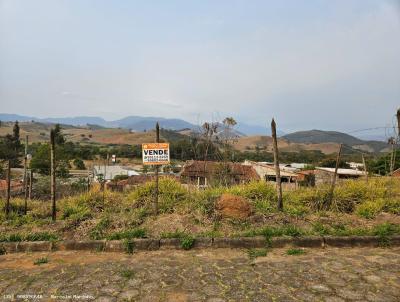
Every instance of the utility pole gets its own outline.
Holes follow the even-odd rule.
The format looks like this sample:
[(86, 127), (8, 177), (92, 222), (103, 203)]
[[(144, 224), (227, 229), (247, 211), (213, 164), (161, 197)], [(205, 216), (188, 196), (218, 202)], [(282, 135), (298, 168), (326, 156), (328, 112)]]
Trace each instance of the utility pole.
[[(157, 164), (155, 167), (155, 193), (153, 205), (153, 209), (154, 215), (157, 215), (158, 213), (158, 207), (159, 189), (159, 167)], [(159, 134), (159, 124), (157, 121), (156, 126), (156, 143), (159, 143), (160, 139)]]
[(52, 129), (50, 133), (50, 150), (51, 170), (51, 190), (52, 210), (52, 221), (56, 221), (56, 186), (55, 165), (55, 133), (53, 129)]
[(26, 216), (27, 212), (27, 200), (28, 196), (27, 183), (27, 163), (28, 145), (28, 135), (26, 135), (25, 141), (25, 145), (24, 162), (24, 173), (23, 177), (24, 193), (24, 213)]
[(341, 155), (343, 144), (340, 144), (339, 149), (337, 156), (335, 170), (331, 185), (326, 206), (326, 208), (329, 208), (331, 206), (335, 187), (336, 181)]
[(7, 219), (8, 219), (10, 210), (10, 204), (11, 186), (11, 162), (10, 158), (7, 162), (7, 166), (6, 185), (6, 197), (5, 214)]
[(364, 170), (366, 178), (366, 182), (368, 183), (368, 172), (366, 163), (365, 158), (363, 153), (362, 156), (362, 160), (364, 168)]
[(277, 139), (276, 128), (276, 124), (274, 120), (272, 118), (271, 127), (273, 143), (274, 161), (276, 176), (276, 185), (278, 198), (278, 202), (277, 204), (278, 210), (282, 211), (283, 209), (282, 187), (281, 180), (279, 162), (279, 156)]

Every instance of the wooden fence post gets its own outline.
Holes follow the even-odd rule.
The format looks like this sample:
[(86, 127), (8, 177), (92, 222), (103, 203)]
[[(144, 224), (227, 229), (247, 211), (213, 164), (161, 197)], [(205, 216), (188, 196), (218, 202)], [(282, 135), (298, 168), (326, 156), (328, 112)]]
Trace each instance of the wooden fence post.
[(282, 187), (281, 180), (279, 162), (279, 156), (277, 139), (276, 128), (276, 124), (274, 120), (272, 118), (271, 127), (273, 142), (274, 161), (276, 176), (276, 186), (277, 190), (278, 200), (277, 204), (278, 210), (282, 211), (283, 209)]
[(29, 192), (28, 197), (30, 201), (32, 198), (33, 181), (33, 170), (31, 169), (30, 168), (29, 184)]
[(368, 171), (365, 159), (364, 154), (362, 154), (362, 160), (364, 168), (364, 170), (366, 178), (366, 182), (368, 183)]
[(329, 209), (332, 203), (334, 191), (337, 176), (338, 172), (339, 165), (340, 163), (341, 153), (343, 145), (344, 144), (340, 144), (339, 149), (337, 156), (335, 168), (334, 174), (331, 185), (330, 190), (328, 196), (327, 202), (325, 206), (328, 210)]
[(56, 185), (55, 164), (55, 133), (53, 129), (52, 129), (50, 133), (50, 150), (51, 170), (51, 190), (52, 210), (52, 221), (56, 221)]
[[(159, 167), (160, 166), (156, 165), (155, 170), (155, 194), (153, 204), (153, 209), (154, 215), (157, 215), (158, 213), (158, 208), (159, 190)], [(159, 134), (159, 124), (157, 121), (156, 126), (156, 143), (159, 143), (160, 139)]]
[(11, 186), (11, 160), (9, 160), (7, 161), (7, 165), (6, 184), (6, 199), (5, 210), (5, 214), (7, 219), (9, 218), (10, 208), (10, 204)]
[(24, 173), (23, 177), (24, 193), (24, 213), (26, 216), (27, 212), (27, 200), (28, 196), (27, 183), (27, 161), (28, 143), (28, 135), (26, 135), (25, 141), (25, 145), (24, 164)]

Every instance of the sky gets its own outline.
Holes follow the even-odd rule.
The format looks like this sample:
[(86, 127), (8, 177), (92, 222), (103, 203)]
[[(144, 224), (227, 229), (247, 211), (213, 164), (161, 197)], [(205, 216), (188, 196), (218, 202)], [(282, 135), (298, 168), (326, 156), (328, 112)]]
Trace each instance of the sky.
[(42, 117), (99, 116), (110, 120), (132, 115), (181, 118), (193, 123), (232, 116), (239, 121), (256, 125), (267, 125), (274, 116), (279, 128), (285, 131), (316, 129), (348, 131), (356, 129), (391, 125), (394, 113), (400, 105), (400, 0), (324, 0), (250, 0), (184, 0), (180, 1), (166, 0), (133, 1), (113, 0), (0, 0), (0, 112)]

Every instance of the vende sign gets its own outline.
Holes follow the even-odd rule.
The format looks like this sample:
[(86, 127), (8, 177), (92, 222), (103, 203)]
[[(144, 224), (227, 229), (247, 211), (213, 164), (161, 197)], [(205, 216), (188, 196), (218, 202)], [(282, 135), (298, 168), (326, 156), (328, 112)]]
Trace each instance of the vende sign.
[(146, 144), (142, 144), (142, 152), (143, 164), (146, 165), (166, 165), (170, 163), (169, 143), (144, 143)]

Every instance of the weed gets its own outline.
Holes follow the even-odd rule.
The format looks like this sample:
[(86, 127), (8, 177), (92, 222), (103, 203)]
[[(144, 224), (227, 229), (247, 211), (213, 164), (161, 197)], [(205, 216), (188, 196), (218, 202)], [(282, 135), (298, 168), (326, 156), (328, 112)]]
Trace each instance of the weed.
[(382, 223), (384, 224), (376, 225), (372, 230), (372, 234), (379, 237), (379, 242), (381, 246), (385, 247), (390, 246), (390, 240), (389, 236), (395, 235), (400, 233), (400, 225), (397, 225), (389, 223)]
[(249, 249), (247, 252), (250, 259), (254, 259), (258, 257), (263, 257), (267, 256), (268, 250), (269, 249), (263, 248), (257, 248), (259, 249), (254, 248), (253, 249)]
[(47, 232), (38, 232), (36, 233), (31, 233), (26, 236), (25, 236), (24, 240), (27, 241), (54, 241), (58, 240), (58, 236), (56, 234)]
[(42, 257), (44, 258), (39, 258), (35, 260), (33, 264), (35, 265), (39, 265), (48, 263), (48, 258), (46, 257)]
[(320, 222), (316, 222), (312, 227), (314, 232), (320, 235), (327, 235), (331, 233), (331, 231), (328, 227), (324, 225)]
[(305, 250), (301, 249), (292, 248), (292, 249), (287, 250), (286, 254), (289, 255), (300, 255), (305, 254)]
[(6, 254), (6, 249), (2, 246), (0, 246), (0, 255), (2, 255)]
[(187, 234), (184, 235), (186, 236), (181, 237), (180, 240), (180, 245), (184, 250), (188, 250), (192, 248), (194, 244), (195, 240), (196, 239), (192, 236)]
[(90, 231), (89, 236), (91, 239), (98, 240), (103, 239), (105, 230), (109, 225), (110, 223), (110, 219), (109, 221), (108, 217), (104, 217), (98, 222), (94, 228)]
[(123, 277), (127, 279), (131, 279), (135, 274), (133, 270), (127, 269), (125, 269), (121, 271), (120, 274)]
[(130, 239), (124, 239), (123, 241), (123, 245), (126, 253), (131, 254), (133, 254), (134, 250), (134, 242)]

